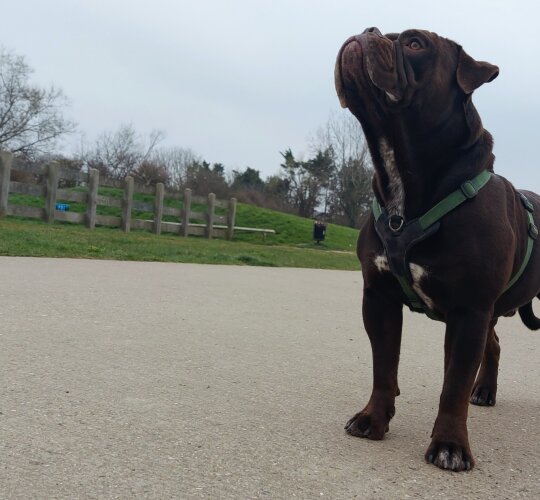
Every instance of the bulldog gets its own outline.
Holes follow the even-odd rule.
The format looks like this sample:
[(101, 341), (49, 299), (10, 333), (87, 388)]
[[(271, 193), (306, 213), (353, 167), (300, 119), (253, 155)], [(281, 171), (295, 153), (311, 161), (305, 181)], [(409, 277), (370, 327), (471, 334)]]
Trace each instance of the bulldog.
[(374, 166), (373, 189), (375, 199), (372, 212), (362, 226), (356, 250), (363, 272), (363, 321), (371, 343), (373, 359), (373, 389), (367, 405), (347, 422), (345, 429), (349, 435), (379, 440), (383, 438), (395, 413), (395, 399), (398, 394), (398, 369), (404, 305), (445, 323), (444, 358), (444, 380), (437, 417), (424, 460), (442, 468), (460, 472), (474, 467), (467, 429), (468, 403), (491, 406), (496, 402), (500, 343), (494, 329), (498, 318), (518, 311), (527, 328), (540, 329), (540, 320), (533, 315), (532, 301), (540, 292), (540, 244), (536, 243), (540, 197), (529, 191), (517, 191), (509, 181), (493, 172), (492, 136), (485, 130), (471, 99), (474, 90), (498, 77), (499, 69), (493, 64), (474, 60), (459, 44), (428, 31), (415, 29), (384, 35), (375, 27), (345, 41), (336, 59), (335, 80), (339, 101), (361, 122)]

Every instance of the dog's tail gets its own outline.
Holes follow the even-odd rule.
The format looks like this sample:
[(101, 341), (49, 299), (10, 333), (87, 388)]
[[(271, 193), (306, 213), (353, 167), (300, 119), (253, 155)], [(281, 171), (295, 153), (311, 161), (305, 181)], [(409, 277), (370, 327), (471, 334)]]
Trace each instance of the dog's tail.
[(532, 301), (519, 308), (519, 314), (521, 319), (527, 328), (532, 330), (536, 330), (540, 329), (540, 318), (536, 317), (533, 311), (532, 305)]

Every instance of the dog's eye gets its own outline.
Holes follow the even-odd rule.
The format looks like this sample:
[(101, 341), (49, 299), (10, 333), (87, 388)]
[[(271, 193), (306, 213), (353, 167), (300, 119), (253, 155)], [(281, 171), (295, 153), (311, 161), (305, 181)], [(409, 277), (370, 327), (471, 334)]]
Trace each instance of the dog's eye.
[(409, 48), (413, 49), (414, 50), (418, 50), (422, 48), (422, 46), (418, 40), (416, 39), (412, 39), (409, 43)]

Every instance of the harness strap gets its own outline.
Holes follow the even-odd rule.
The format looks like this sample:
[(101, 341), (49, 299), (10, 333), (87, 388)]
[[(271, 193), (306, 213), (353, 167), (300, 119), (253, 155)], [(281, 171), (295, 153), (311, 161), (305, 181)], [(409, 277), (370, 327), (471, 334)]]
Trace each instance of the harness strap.
[[(390, 267), (392, 272), (399, 282), (403, 292), (407, 298), (408, 304), (413, 311), (422, 312), (432, 319), (442, 321), (444, 319), (433, 311), (429, 309), (422, 299), (412, 288), (407, 256), (413, 245), (421, 241), (438, 230), (439, 226), (438, 221), (450, 212), (466, 201), (475, 197), (478, 193), (489, 181), (492, 175), (490, 171), (484, 170), (474, 178), (463, 183), (458, 190), (451, 193), (422, 216), (405, 223), (402, 217), (399, 227), (393, 227), (391, 216), (388, 216), (374, 197), (372, 207), (375, 220), (375, 226), (386, 252)], [(531, 257), (534, 241), (538, 236), (538, 231), (532, 214), (534, 210), (533, 206), (523, 193), (517, 192), (527, 212), (528, 220), (528, 239), (526, 253), (520, 268), (512, 278), (502, 293), (510, 289), (522, 275)], [(393, 238), (406, 234), (404, 241), (397, 245), (398, 241)], [(396, 256), (396, 252), (400, 246), (401, 257)], [(384, 220), (380, 220), (382, 216)]]
[[(474, 178), (463, 183), (460, 188), (450, 194), (438, 203), (422, 216), (417, 218), (423, 231), (463, 203), (468, 199), (474, 198), (478, 193), (487, 183), (490, 179), (492, 174), (489, 170), (484, 170)], [(372, 205), (373, 213), (377, 221), (384, 211), (374, 196)]]
[(376, 222), (380, 217), (382, 214), (382, 209), (376, 198), (377, 197), (373, 197), (372, 205), (372, 209), (374, 216)]
[(419, 219), (420, 226), (425, 229), (433, 224), (467, 200), (475, 197), (478, 193), (487, 183), (490, 179), (492, 174), (489, 170), (484, 170), (474, 178), (463, 183), (458, 190), (453, 192), (438, 203), (422, 216)]
[(520, 191), (519, 194), (523, 204), (527, 211), (528, 221), (528, 239), (526, 253), (521, 265), (504, 290), (503, 293), (510, 289), (518, 280), (522, 275), (526, 268), (531, 256), (534, 244), (534, 240), (536, 240), (538, 236), (538, 230), (535, 224), (533, 216), (534, 208), (528, 199)]

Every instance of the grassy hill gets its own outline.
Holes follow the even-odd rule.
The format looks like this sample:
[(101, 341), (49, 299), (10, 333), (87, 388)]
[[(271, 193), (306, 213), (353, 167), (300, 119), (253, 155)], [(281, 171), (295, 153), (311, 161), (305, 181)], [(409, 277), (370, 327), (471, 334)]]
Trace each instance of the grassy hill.
[[(46, 224), (40, 221), (11, 217), (0, 219), (0, 255), (96, 258), (108, 259), (183, 262), (223, 264), (234, 264), (357, 270), (359, 267), (354, 252), (358, 231), (353, 229), (332, 224), (328, 224), (326, 241), (319, 246), (312, 241), (313, 220), (238, 203), (236, 226), (276, 229), (276, 235), (269, 235), (265, 239), (259, 234), (236, 232), (233, 241), (211, 240), (192, 236), (185, 238), (170, 234), (157, 235), (144, 231), (135, 231), (125, 234), (117, 229), (98, 227), (92, 232), (80, 225), (65, 223)], [(21, 197), (19, 201), (25, 204), (29, 201)]]
[[(247, 204), (237, 203), (236, 226), (275, 229), (276, 235), (267, 236), (266, 244), (311, 246), (313, 242), (312, 238), (313, 226), (312, 220)], [(333, 224), (329, 224), (327, 228), (327, 238), (321, 246), (327, 249), (333, 250), (354, 251), (358, 231), (350, 228)], [(9, 203), (42, 207), (44, 202), (42, 198), (28, 195), (11, 194)], [(238, 231), (235, 235), (235, 240), (259, 244), (263, 243), (261, 235)], [(96, 212), (100, 215), (120, 216), (121, 212), (119, 208), (108, 206), (98, 205)], [(122, 190), (108, 187), (99, 187), (99, 195), (122, 198)], [(151, 220), (154, 215), (150, 212), (146, 212), (134, 209), (132, 213), (134, 218)], [(71, 212), (85, 213), (86, 205), (82, 203), (69, 202)], [(135, 192), (134, 200), (149, 203), (153, 203), (153, 196)], [(165, 205), (170, 207), (181, 208), (181, 201), (177, 199), (165, 198)], [(206, 206), (193, 204), (192, 210), (200, 212), (206, 212)], [(178, 222), (173, 216), (164, 216), (163, 221)], [(225, 215), (225, 209), (217, 209), (216, 214)], [(75, 188), (76, 191), (84, 191), (84, 188)]]
[[(313, 233), (313, 220), (240, 203), (237, 205), (236, 226), (266, 228), (276, 230), (276, 235), (267, 236), (268, 244), (291, 245), (305, 247), (310, 247), (314, 246), (312, 237)], [(331, 250), (354, 251), (359, 230), (328, 223), (325, 241), (320, 244), (323, 248)], [(238, 231), (235, 236), (236, 240), (241, 241), (260, 242), (262, 236)]]

